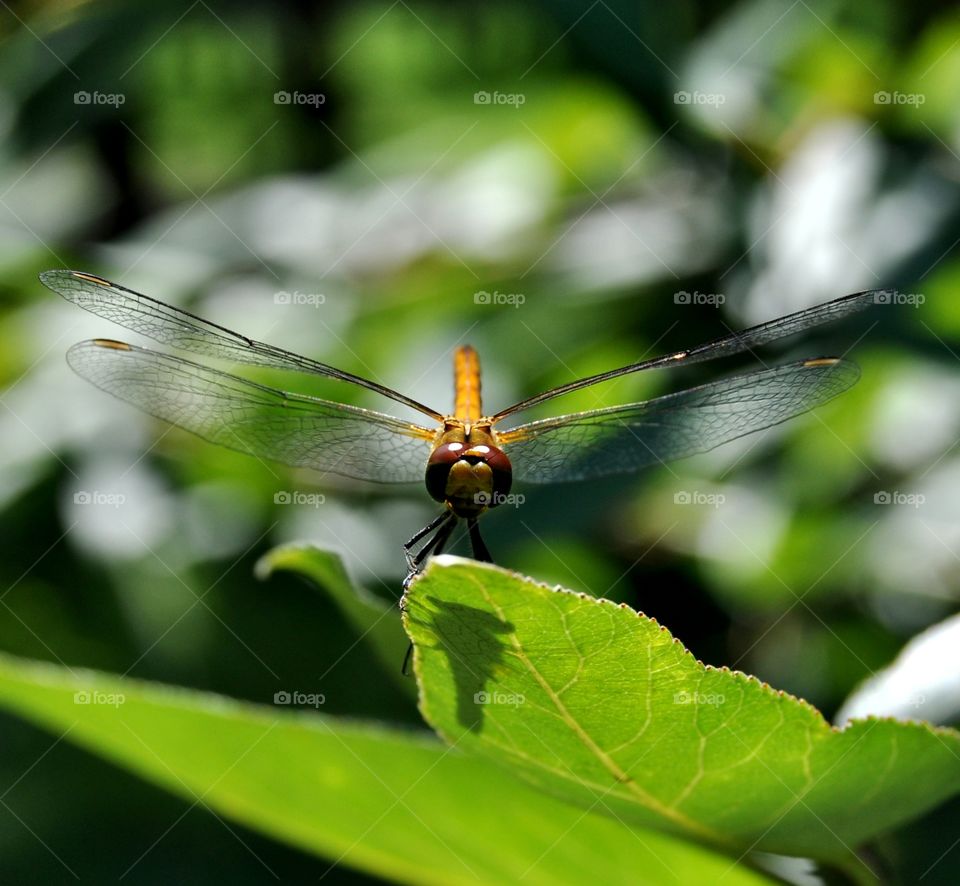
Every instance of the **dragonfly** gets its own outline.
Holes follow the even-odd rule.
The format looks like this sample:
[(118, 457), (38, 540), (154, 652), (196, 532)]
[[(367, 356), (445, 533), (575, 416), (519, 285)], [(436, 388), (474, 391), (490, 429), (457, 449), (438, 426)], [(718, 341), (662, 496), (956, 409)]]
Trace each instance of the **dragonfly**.
[(855, 293), (689, 348), (570, 381), (490, 414), (482, 408), (479, 354), (467, 344), (454, 350), (454, 406), (451, 413), (434, 409), (377, 382), (243, 335), (87, 272), (52, 270), (40, 274), (40, 282), (73, 304), (172, 349), (240, 365), (290, 371), (332, 379), (367, 390), (418, 412), (426, 421), (420, 425), (380, 411), (277, 389), (186, 357), (110, 339), (83, 340), (68, 349), (67, 362), (85, 380), (144, 411), (218, 445), (286, 464), (383, 484), (423, 482), (430, 497), (443, 506), (438, 515), (404, 544), (408, 584), (430, 557), (443, 551), (460, 521), (465, 521), (475, 560), (493, 561), (477, 525), (482, 514), (508, 501), (513, 481), (536, 484), (594, 480), (697, 454), (805, 413), (848, 390), (860, 378), (858, 365), (840, 356), (809, 358), (728, 377), (648, 400), (511, 424), (517, 414), (576, 391), (646, 370), (689, 365), (743, 353), (891, 300), (887, 289)]

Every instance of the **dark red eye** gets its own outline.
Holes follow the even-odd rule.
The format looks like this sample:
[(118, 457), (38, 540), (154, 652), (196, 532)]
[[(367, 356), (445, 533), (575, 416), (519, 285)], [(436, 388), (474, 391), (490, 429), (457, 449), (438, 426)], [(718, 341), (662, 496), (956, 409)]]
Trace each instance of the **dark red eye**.
[(479, 455), (481, 460), (490, 467), (493, 477), (493, 493), (492, 500), (489, 506), (493, 507), (502, 502), (508, 494), (512, 485), (512, 466), (509, 459), (503, 451), (494, 446), (482, 445), (468, 450), (464, 457), (469, 459), (474, 455)]
[(490, 500), (486, 507), (493, 507), (502, 502), (509, 492), (512, 484), (512, 468), (508, 457), (498, 448), (490, 445), (482, 444), (469, 447), (464, 443), (454, 442), (440, 445), (431, 453), (426, 470), (425, 481), (428, 493), (437, 501), (446, 503), (449, 477), (452, 466), (458, 462), (464, 462), (472, 466), (484, 465), (489, 469), (492, 488), (484, 482), (478, 489), (476, 493), (484, 495)]
[(463, 453), (466, 448), (463, 443), (455, 442), (440, 445), (431, 453), (426, 470), (425, 481), (428, 492), (433, 499), (443, 503), (446, 499), (447, 482), (451, 466), (463, 457)]

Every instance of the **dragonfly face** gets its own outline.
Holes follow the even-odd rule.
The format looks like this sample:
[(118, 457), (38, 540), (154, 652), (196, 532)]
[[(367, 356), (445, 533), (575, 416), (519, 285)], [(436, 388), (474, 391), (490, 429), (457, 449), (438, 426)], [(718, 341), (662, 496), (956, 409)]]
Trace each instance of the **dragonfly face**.
[(485, 510), (503, 502), (510, 491), (512, 483), (512, 468), (509, 458), (496, 444), (496, 436), (489, 419), (482, 419), (475, 423), (466, 422), (456, 417), (447, 417), (444, 429), (428, 459), (425, 478), (427, 490), (434, 500), (445, 503), (457, 517), (468, 519), (477, 517)]
[[(571, 392), (639, 371), (696, 363), (744, 352), (892, 299), (888, 290), (857, 293), (729, 335), (702, 345), (572, 381), (485, 416), (481, 407), (479, 358), (470, 346), (455, 351), (455, 408), (448, 415), (376, 382), (250, 338), (91, 274), (57, 269), (40, 274), (41, 282), (70, 302), (169, 347), (229, 363), (298, 372), (342, 381), (412, 408), (428, 419), (430, 426), (404, 421), (385, 413), (276, 389), (177, 355), (106, 339), (81, 342), (68, 349), (68, 362), (82, 376), (113, 395), (219, 445), (292, 465), (382, 483), (425, 481), (430, 497), (444, 504), (443, 512), (404, 546), (411, 575), (445, 545), (459, 519), (466, 520), (475, 557), (490, 559), (477, 528), (477, 518), (508, 495), (514, 477), (525, 483), (567, 482), (633, 472), (645, 466), (704, 452), (749, 433), (775, 425), (830, 400), (854, 384), (860, 373), (854, 364), (837, 356), (808, 359), (733, 376), (647, 401), (546, 418), (501, 429), (500, 424), (520, 412)], [(416, 554), (413, 547), (429, 535)]]

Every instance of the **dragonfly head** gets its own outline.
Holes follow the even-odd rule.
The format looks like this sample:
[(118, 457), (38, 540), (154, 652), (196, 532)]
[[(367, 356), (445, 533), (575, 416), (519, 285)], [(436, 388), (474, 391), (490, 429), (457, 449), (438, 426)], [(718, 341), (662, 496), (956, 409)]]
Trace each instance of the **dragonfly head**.
[(477, 443), (454, 441), (437, 444), (427, 463), (425, 480), (428, 492), (437, 501), (446, 503), (458, 517), (468, 518), (477, 516), (485, 510), (502, 502), (509, 492), (512, 481), (512, 468), (509, 460), (502, 450), (491, 443)]

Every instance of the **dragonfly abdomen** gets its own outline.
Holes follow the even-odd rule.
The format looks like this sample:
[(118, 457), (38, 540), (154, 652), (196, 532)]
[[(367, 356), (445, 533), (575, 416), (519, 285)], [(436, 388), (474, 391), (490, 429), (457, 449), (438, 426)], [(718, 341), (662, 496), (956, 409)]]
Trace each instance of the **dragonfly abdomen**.
[(455, 399), (454, 415), (466, 422), (475, 422), (481, 415), (481, 386), (479, 357), (475, 349), (468, 345), (457, 347), (454, 357), (454, 377)]

